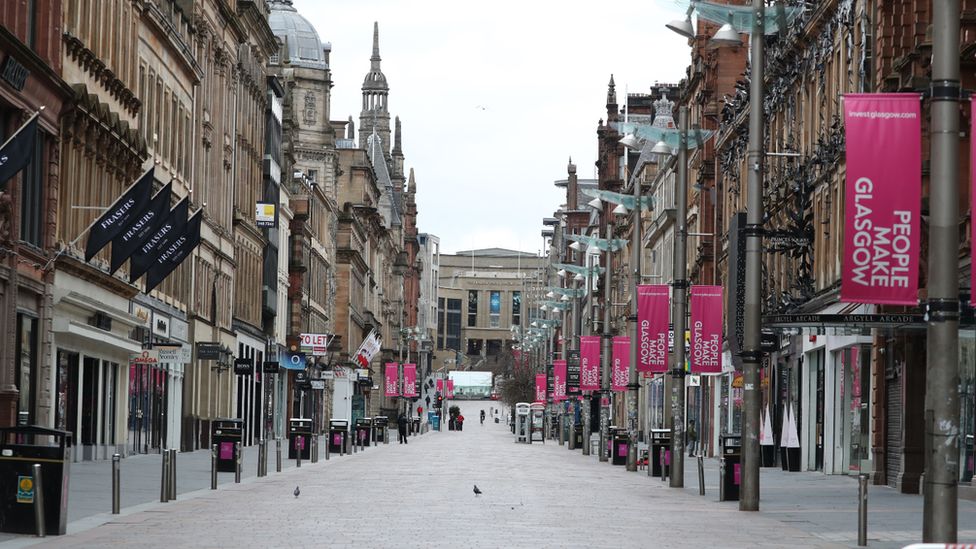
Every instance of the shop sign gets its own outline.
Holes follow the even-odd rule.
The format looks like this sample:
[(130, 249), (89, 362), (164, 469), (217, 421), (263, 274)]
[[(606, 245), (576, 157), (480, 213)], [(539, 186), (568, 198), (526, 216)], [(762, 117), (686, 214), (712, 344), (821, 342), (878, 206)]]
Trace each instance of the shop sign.
[(197, 358), (200, 360), (219, 360), (221, 352), (221, 347), (219, 342), (196, 342), (197, 354)]
[(253, 358), (236, 358), (234, 365), (234, 371), (236, 375), (253, 375)]
[(158, 345), (153, 349), (158, 352), (159, 361), (163, 363), (189, 363), (191, 360), (191, 352), (189, 346), (175, 345)]
[(144, 350), (140, 352), (130, 354), (130, 359), (129, 361), (130, 365), (152, 365), (154, 366), (159, 364), (160, 360), (158, 351), (154, 349), (150, 349), (148, 350)]

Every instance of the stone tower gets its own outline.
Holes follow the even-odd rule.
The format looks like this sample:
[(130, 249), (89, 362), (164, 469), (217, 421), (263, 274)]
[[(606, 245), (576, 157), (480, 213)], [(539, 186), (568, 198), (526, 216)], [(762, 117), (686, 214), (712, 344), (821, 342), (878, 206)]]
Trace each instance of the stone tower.
[(381, 60), (379, 52), (378, 23), (374, 21), (373, 44), (370, 70), (365, 77), (362, 88), (362, 108), (360, 116), (359, 133), (359, 147), (365, 147), (371, 134), (375, 131), (381, 142), (381, 146), (389, 167), (391, 154), (391, 130), (388, 103), (389, 86), (380, 66)]

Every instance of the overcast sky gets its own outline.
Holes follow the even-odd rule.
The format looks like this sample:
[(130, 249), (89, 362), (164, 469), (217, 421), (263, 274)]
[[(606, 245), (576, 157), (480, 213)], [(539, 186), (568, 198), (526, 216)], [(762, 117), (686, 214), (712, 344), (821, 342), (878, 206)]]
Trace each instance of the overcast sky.
[(596, 126), (605, 115), (607, 86), (612, 73), (616, 82), (618, 101), (622, 106), (625, 90), (646, 94), (655, 82), (675, 83), (683, 77), (691, 56), (686, 40), (663, 27), (666, 22), (683, 16), (683, 10), (665, 0), (601, 2), (582, 0), (495, 0), (489, 3), (457, 0), (294, 0), (295, 8), (315, 26), (321, 40), (332, 44), (330, 64), (333, 79), (331, 119), (343, 120), (351, 115), (359, 126), (362, 82), (370, 67), (373, 21), (378, 22), (381, 66), (390, 87), (389, 102), (390, 114), (401, 118), (406, 171), (413, 167), (417, 184), (418, 230), (440, 236), (443, 254), (475, 248), (499, 247), (537, 253), (542, 247), (542, 218), (550, 216), (566, 199), (553, 182), (567, 177), (567, 162), (571, 156), (580, 178), (595, 178)]

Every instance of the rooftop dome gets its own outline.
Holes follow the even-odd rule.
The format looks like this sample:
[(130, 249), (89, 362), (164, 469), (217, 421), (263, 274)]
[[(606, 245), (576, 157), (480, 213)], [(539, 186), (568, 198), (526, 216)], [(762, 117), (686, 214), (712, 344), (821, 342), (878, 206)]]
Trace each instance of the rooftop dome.
[(305, 18), (301, 16), (293, 6), (291, 0), (271, 0), (269, 7), (268, 23), (273, 33), (280, 39), (287, 49), (287, 57), (292, 65), (313, 68), (328, 69), (328, 61), (318, 34), (315, 29)]

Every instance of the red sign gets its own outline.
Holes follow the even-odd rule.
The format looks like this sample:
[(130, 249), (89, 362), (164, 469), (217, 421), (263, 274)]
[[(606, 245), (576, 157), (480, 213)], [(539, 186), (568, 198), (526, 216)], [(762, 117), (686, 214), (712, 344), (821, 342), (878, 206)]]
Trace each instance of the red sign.
[(690, 355), (691, 369), (693, 373), (721, 373), (722, 369), (721, 353), (722, 349), (722, 318), (723, 290), (722, 286), (692, 286), (690, 299), (691, 321), (691, 351)]
[(547, 378), (545, 374), (536, 374), (535, 397), (535, 402), (545, 402), (546, 400)]
[(404, 397), (417, 397), (416, 388), (416, 365), (414, 364), (408, 363), (403, 365), (403, 390), (402, 392)]
[(629, 382), (630, 354), (631, 340), (629, 336), (614, 336), (613, 341), (611, 387), (612, 391), (625, 391)]
[(598, 391), (600, 388), (600, 350), (601, 336), (580, 336), (580, 391)]
[(450, 379), (448, 379), (446, 383), (447, 383), (447, 393), (446, 397), (449, 399), (453, 399), (454, 397), (454, 380)]
[(920, 243), (921, 161), (921, 101), (918, 93), (899, 94), (849, 94), (844, 97), (846, 136), (846, 178), (843, 271), (840, 301), (845, 302), (908, 305), (917, 305)]
[(385, 396), (390, 397), (395, 397), (400, 395), (399, 386), (399, 380), (398, 363), (386, 363), (385, 368)]
[(554, 401), (558, 402), (566, 399), (567, 391), (567, 361), (563, 359), (553, 361), (553, 375), (554, 379), (553, 398)]
[(667, 372), (668, 353), (669, 309), (669, 287), (665, 285), (639, 285), (637, 289), (638, 309), (638, 351), (637, 372)]

